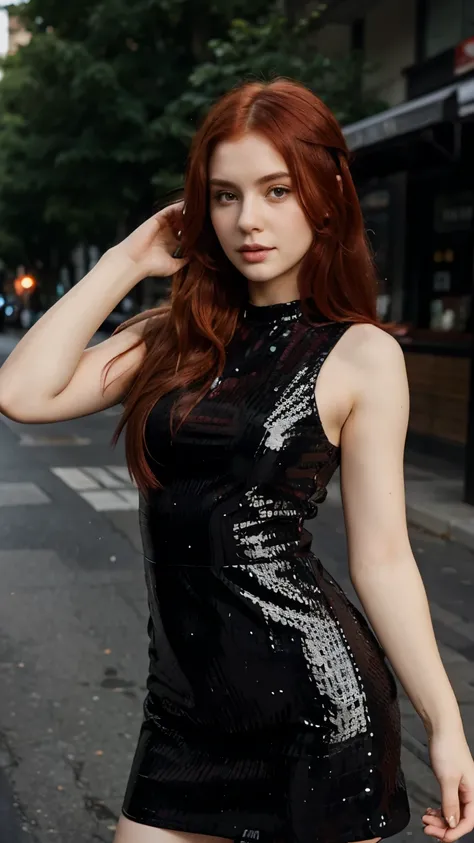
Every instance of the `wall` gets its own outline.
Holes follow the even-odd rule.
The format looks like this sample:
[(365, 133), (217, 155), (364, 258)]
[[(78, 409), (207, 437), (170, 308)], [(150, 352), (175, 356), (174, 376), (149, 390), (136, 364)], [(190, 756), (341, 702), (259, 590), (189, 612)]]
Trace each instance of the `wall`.
[(385, 0), (371, 8), (365, 17), (365, 39), (367, 60), (378, 65), (376, 71), (366, 82), (367, 90), (376, 93), (390, 105), (396, 105), (406, 100), (405, 80), (401, 70), (415, 62), (415, 26), (416, 4), (413, 0)]
[(343, 24), (335, 24), (331, 23), (322, 28), (315, 39), (317, 48), (324, 55), (332, 59), (342, 56), (346, 56), (350, 50), (351, 42), (351, 35), (350, 26)]
[(14, 15), (10, 15), (9, 24), (9, 40), (8, 51), (11, 55), (16, 52), (20, 46), (24, 46), (28, 44), (31, 39), (31, 34), (23, 26), (19, 18)]

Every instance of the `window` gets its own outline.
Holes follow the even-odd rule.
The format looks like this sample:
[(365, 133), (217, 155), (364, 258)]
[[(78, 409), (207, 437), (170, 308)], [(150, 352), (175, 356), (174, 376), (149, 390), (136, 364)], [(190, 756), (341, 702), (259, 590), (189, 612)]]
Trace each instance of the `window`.
[(425, 0), (426, 5), (425, 22), (423, 37), (424, 57), (429, 58), (439, 54), (461, 42), (466, 38), (474, 35), (474, 0)]

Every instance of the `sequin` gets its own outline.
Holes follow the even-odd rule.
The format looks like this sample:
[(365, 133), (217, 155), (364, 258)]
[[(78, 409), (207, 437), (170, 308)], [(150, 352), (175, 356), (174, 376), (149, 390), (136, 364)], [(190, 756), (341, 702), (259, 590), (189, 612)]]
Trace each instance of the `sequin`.
[(176, 394), (165, 395), (150, 413), (145, 430), (149, 464), (165, 487), (139, 503), (150, 619), (148, 625), (150, 662), (144, 718), (123, 805), (125, 816), (147, 825), (228, 838), (236, 843), (339, 843), (391, 836), (403, 830), (410, 819), (406, 787), (400, 764), (400, 715), (395, 683), (380, 646), (367, 623), (313, 552), (304, 521), (316, 516), (341, 455), (323, 431), (315, 396), (315, 384), (323, 363), (349, 323), (311, 324), (302, 314), (299, 301), (267, 306), (248, 305), (226, 350), (225, 369), (170, 442), (169, 417)]

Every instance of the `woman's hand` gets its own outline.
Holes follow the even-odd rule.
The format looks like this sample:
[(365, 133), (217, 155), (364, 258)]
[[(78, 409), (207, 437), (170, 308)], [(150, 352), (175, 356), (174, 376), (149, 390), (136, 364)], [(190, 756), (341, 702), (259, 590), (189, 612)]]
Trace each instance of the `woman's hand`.
[(181, 201), (165, 208), (142, 224), (126, 238), (111, 250), (128, 258), (136, 267), (138, 275), (142, 278), (150, 276), (166, 277), (172, 275), (188, 263), (189, 258), (173, 258), (174, 254), (179, 245), (179, 232), (182, 226), (182, 221), (184, 202)]
[(442, 809), (428, 808), (422, 819), (425, 826), (424, 833), (447, 842), (452, 843), (473, 830), (474, 826), (474, 762), (462, 729), (433, 734), (430, 738), (429, 752), (432, 769), (440, 785)]

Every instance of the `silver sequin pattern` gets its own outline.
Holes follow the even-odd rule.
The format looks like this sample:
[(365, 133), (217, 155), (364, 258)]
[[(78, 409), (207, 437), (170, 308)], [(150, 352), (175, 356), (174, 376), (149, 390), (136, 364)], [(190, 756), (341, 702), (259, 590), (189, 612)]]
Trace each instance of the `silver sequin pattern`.
[(258, 487), (253, 487), (244, 494), (245, 505), (243, 509), (244, 517), (233, 524), (233, 535), (236, 547), (242, 554), (250, 560), (268, 561), (281, 556), (290, 550), (294, 551), (298, 544), (298, 539), (281, 543), (273, 541), (274, 537), (268, 523), (278, 518), (291, 519), (298, 518), (301, 513), (293, 504), (283, 501), (278, 501), (268, 496), (264, 496), (258, 491)]
[[(289, 602), (301, 604), (301, 609), (288, 603), (282, 606), (256, 595), (254, 582), (243, 594), (249, 601), (259, 606), (269, 626), (280, 624), (291, 627), (300, 635), (304, 656), (319, 693), (330, 700), (336, 712), (336, 716), (328, 716), (332, 729), (329, 740), (335, 744), (368, 731), (368, 722), (366, 696), (357, 677), (358, 669), (350, 658), (347, 640), (337, 620), (331, 616), (321, 600), (311, 599), (304, 595), (297, 584), (293, 585), (288, 575), (291, 564), (274, 560), (263, 565), (237, 566), (239, 570), (274, 595), (284, 595)], [(321, 593), (315, 584), (315, 594)], [(306, 611), (309, 605), (311, 612)]]
[(296, 422), (310, 415), (313, 411), (313, 404), (311, 400), (311, 390), (315, 388), (309, 366), (305, 365), (298, 372), (279, 397), (272, 412), (264, 423), (267, 434), (262, 441), (263, 447), (275, 450), (281, 450), (285, 443), (286, 438), (293, 428)]

